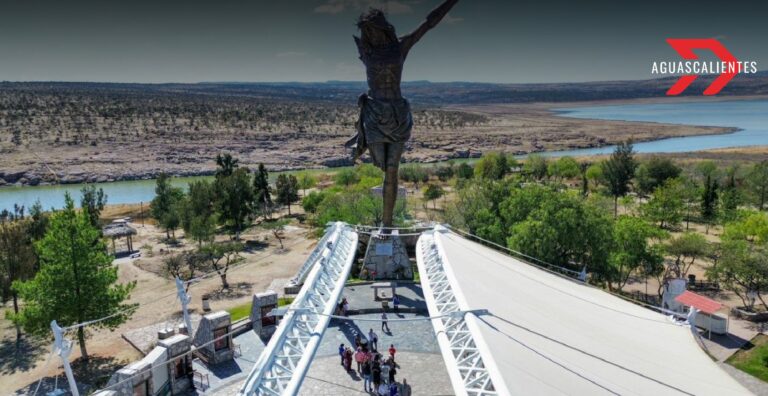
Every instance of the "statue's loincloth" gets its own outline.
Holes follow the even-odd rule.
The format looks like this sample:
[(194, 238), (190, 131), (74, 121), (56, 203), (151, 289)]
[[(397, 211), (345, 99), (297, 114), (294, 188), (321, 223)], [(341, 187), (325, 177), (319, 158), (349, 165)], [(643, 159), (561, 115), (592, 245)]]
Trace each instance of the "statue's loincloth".
[[(365, 94), (361, 94), (358, 100), (360, 114), (356, 126), (357, 133), (353, 138), (346, 142), (345, 146), (353, 149), (353, 160), (357, 160), (370, 146), (375, 144), (390, 143), (403, 144), (410, 139), (413, 121), (409, 102), (404, 98), (393, 100), (377, 100)], [(373, 163), (380, 168), (384, 167), (385, 163)], [(384, 160), (376, 157), (373, 158), (375, 162)]]

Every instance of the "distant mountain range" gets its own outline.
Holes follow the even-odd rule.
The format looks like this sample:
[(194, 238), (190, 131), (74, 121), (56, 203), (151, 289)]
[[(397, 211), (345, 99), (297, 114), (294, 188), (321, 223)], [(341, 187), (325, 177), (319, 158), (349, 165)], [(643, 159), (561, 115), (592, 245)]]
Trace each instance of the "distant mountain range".
[[(498, 84), (494, 83), (412, 81), (403, 83), (403, 93), (417, 105), (435, 106), (454, 104), (525, 103), (538, 102), (566, 102), (663, 97), (666, 91), (675, 81), (676, 77), (658, 79), (572, 83)], [(77, 91), (83, 90), (117, 94), (127, 94), (151, 91), (157, 95), (189, 94), (259, 98), (274, 100), (337, 102), (355, 103), (357, 95), (367, 89), (364, 81), (329, 81), (314, 83), (293, 82), (275, 83), (222, 82), (148, 84), (65, 82), (0, 82), (0, 89), (27, 90)], [(724, 96), (768, 95), (768, 70), (752, 75), (737, 75), (719, 95)], [(703, 75), (681, 96), (700, 96), (705, 88), (716, 77)]]

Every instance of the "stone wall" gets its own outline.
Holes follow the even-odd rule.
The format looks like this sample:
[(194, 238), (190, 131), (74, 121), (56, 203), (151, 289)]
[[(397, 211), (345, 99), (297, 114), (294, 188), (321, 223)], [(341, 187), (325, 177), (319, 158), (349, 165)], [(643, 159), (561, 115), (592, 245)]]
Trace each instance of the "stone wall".
[[(209, 364), (215, 364), (233, 359), (234, 355), (233, 342), (231, 333), (231, 318), (229, 313), (224, 310), (204, 315), (196, 330), (193, 343), (197, 349), (196, 354)], [(217, 332), (219, 335), (228, 334), (223, 338), (224, 342), (220, 343), (213, 341), (218, 337), (214, 336)], [(225, 344), (218, 351), (215, 347), (220, 344)]]
[[(268, 291), (266, 292), (253, 294), (252, 305), (250, 316), (253, 331), (262, 338), (269, 338), (275, 331), (279, 322), (277, 317), (273, 317), (275, 323), (271, 324), (263, 324), (267, 312), (278, 307), (278, 294), (273, 291)], [(266, 321), (271, 322), (268, 318)], [(261, 308), (267, 308), (264, 310)]]

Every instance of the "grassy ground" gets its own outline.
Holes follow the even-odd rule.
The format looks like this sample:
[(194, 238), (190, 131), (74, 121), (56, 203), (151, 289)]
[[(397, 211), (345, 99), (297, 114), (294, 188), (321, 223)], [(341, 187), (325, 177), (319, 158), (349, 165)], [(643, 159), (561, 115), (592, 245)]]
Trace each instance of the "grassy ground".
[(762, 334), (758, 334), (740, 350), (726, 360), (726, 362), (741, 370), (762, 380), (768, 382), (768, 336)]
[[(230, 313), (232, 322), (242, 319), (249, 316), (251, 311), (252, 303), (250, 302), (245, 304), (234, 307), (227, 310)], [(289, 305), (293, 302), (293, 297), (280, 297), (278, 300), (278, 307)]]

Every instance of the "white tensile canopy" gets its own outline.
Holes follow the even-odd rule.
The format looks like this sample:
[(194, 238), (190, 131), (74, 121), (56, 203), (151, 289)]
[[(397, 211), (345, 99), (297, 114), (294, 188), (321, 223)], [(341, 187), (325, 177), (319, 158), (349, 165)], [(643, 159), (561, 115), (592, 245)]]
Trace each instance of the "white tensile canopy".
[(634, 304), (595, 288), (542, 270), (447, 231), (435, 232), (436, 247), (443, 252), (445, 270), (464, 309), (487, 309), (490, 314), (468, 318), (477, 324), (479, 342), (487, 346), (483, 359), (494, 365), (511, 395), (589, 395), (610, 394), (633, 395), (744, 395), (752, 394), (720, 368), (702, 349), (687, 325), (676, 323), (667, 316)]

